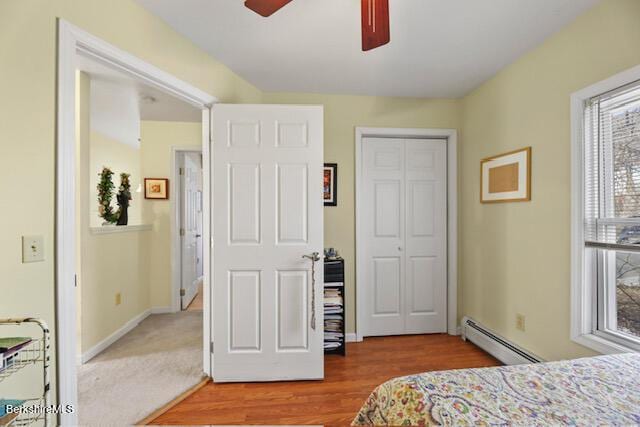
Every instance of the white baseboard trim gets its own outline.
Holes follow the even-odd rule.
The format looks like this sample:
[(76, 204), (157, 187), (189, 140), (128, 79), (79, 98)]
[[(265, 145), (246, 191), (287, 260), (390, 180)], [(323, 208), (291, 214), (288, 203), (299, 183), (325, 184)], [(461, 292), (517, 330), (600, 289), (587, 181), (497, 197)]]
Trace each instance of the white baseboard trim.
[(356, 333), (346, 333), (345, 336), (345, 341), (348, 342), (358, 342)]
[(175, 311), (169, 306), (165, 307), (152, 307), (151, 310), (151, 314), (159, 314), (174, 313)]
[(123, 336), (134, 328), (147, 317), (152, 314), (159, 314), (174, 313), (174, 310), (170, 307), (154, 307), (146, 310), (126, 323), (119, 329), (84, 353), (77, 356), (77, 364), (79, 365), (84, 364), (103, 351)]
[(127, 322), (119, 329), (97, 344), (85, 352), (78, 356), (78, 364), (84, 364), (103, 351), (134, 328), (147, 317), (151, 314), (152, 310), (148, 309)]

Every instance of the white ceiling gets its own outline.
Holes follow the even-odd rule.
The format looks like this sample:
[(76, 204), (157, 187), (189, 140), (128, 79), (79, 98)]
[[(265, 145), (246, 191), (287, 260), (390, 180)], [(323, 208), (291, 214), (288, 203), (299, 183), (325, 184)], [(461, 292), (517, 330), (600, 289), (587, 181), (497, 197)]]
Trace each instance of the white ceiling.
[(269, 18), (263, 18), (244, 7), (244, 0), (135, 0), (141, 5), (164, 20), (175, 29), (262, 90), (420, 97), (461, 97), (575, 18), (600, 0), (390, 0), (391, 43), (367, 53), (361, 52), (360, 18), (360, 0), (294, 0)]
[[(116, 102), (124, 102), (124, 93), (128, 93), (133, 98), (139, 109), (139, 119), (144, 120), (195, 122), (201, 122), (202, 114), (200, 110), (187, 103), (161, 91), (137, 81), (121, 72), (81, 55), (77, 55), (77, 68), (90, 74), (93, 89), (98, 91), (104, 99), (100, 105)], [(106, 100), (109, 91), (114, 92), (113, 99)], [(120, 98), (116, 98), (117, 93)]]

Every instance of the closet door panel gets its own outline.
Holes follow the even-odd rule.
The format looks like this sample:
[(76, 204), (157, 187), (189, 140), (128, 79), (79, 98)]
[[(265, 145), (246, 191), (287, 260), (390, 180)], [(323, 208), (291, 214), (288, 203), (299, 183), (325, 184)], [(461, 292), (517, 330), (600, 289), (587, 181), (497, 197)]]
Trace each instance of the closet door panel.
[(446, 185), (446, 142), (441, 140), (405, 140), (406, 168), (405, 172), (406, 192), (406, 229), (404, 245), (405, 251), (405, 267), (407, 274), (404, 293), (405, 299), (405, 333), (429, 333), (446, 332), (446, 290), (447, 286), (446, 267), (447, 208)]
[(405, 262), (401, 248), (404, 241), (405, 217), (405, 189), (404, 178), (405, 152), (403, 140), (387, 138), (366, 138), (362, 146), (363, 172), (363, 186), (362, 191), (363, 213), (361, 217), (365, 245), (358, 249), (363, 252), (367, 267), (364, 271), (358, 271), (358, 286), (366, 286), (367, 291), (366, 312), (367, 324), (363, 334), (367, 336), (403, 334), (405, 317)]

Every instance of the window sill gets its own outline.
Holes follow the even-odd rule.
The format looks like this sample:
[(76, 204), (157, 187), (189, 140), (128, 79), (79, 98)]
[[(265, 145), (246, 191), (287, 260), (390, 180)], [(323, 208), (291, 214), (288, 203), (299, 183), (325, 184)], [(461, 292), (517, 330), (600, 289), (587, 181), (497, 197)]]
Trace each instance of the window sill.
[(96, 235), (108, 234), (119, 233), (136, 232), (141, 231), (147, 231), (152, 229), (152, 224), (138, 224), (140, 225), (135, 225), (117, 226), (113, 225), (96, 227), (90, 227), (91, 234)]
[(638, 351), (633, 348), (622, 345), (597, 335), (590, 333), (587, 333), (572, 337), (573, 341), (581, 345), (603, 354), (612, 354), (634, 352)]

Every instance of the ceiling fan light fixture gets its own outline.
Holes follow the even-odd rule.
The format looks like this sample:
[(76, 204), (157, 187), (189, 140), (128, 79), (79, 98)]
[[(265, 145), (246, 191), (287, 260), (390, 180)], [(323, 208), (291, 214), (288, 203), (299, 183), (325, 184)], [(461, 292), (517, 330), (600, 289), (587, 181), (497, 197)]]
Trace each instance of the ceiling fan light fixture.
[(248, 8), (255, 12), (264, 17), (268, 17), (279, 10), (293, 0), (246, 0), (244, 4)]
[[(365, 52), (384, 45), (390, 42), (389, 5), (389, 0), (361, 0), (362, 49)], [(251, 10), (264, 17), (269, 17), (292, 1), (293, 0), (245, 0), (244, 5)]]
[(362, 39), (362, 51), (368, 51), (384, 45), (390, 42), (389, 8), (389, 4), (388, 0), (361, 0)]

